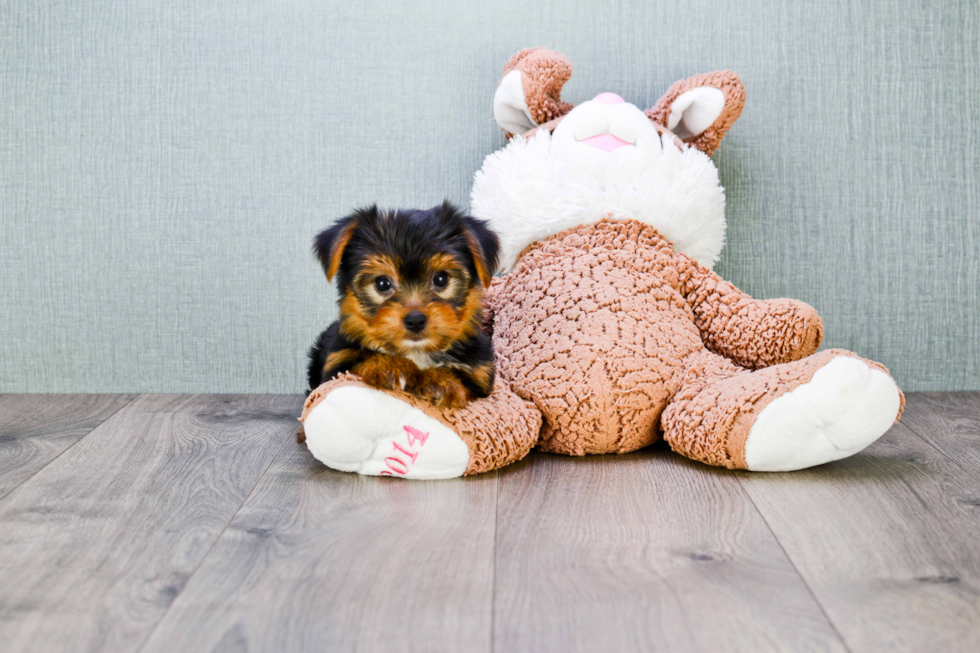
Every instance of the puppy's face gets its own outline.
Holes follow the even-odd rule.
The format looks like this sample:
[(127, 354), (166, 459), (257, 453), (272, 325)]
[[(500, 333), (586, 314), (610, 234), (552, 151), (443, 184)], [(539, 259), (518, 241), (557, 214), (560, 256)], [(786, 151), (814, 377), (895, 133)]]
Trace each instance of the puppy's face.
[(364, 343), (371, 348), (402, 355), (415, 351), (429, 353), (446, 349), (454, 342), (470, 335), (477, 326), (483, 298), (482, 286), (473, 280), (461, 262), (448, 252), (439, 252), (406, 259), (393, 252), (378, 251), (359, 262), (349, 291), (341, 300), (341, 311), (345, 319), (342, 327), (347, 336)]
[(380, 212), (375, 208), (355, 213), (318, 237), (314, 248), (324, 265), (328, 278), (337, 275), (340, 293), (341, 329), (345, 336), (370, 349), (403, 356), (415, 353), (432, 353), (448, 349), (455, 342), (471, 336), (480, 326), (485, 285), (489, 284), (496, 263), (498, 247), (496, 237), (477, 220), (461, 215), (447, 204), (427, 211)]

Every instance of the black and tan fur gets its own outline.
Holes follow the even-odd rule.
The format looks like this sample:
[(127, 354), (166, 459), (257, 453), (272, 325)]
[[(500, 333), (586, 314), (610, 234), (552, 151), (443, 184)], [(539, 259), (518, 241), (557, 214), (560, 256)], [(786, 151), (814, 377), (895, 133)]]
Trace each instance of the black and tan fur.
[(358, 374), (367, 384), (384, 389), (404, 389), (441, 406), (460, 407), (473, 398), (488, 396), (493, 386), (494, 374), (491, 340), (483, 327), (484, 290), (489, 284), (497, 264), (499, 242), (483, 222), (462, 214), (447, 202), (429, 210), (380, 211), (375, 207), (359, 210), (316, 236), (313, 249), (329, 280), (337, 279), (341, 317), (322, 333), (311, 348), (308, 375), (310, 390), (346, 370)]

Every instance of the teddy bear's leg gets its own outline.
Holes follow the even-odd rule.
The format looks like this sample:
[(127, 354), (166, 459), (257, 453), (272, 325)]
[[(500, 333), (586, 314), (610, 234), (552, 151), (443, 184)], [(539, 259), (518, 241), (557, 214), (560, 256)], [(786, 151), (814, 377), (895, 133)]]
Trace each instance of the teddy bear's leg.
[(665, 438), (674, 450), (690, 458), (712, 465), (756, 471), (788, 471), (806, 468), (847, 457), (863, 449), (887, 431), (900, 415), (905, 399), (885, 367), (843, 350), (827, 350), (800, 360), (751, 371), (738, 367), (722, 357), (707, 351), (692, 355), (683, 384), (663, 414), (662, 423)]
[(306, 443), (313, 456), (333, 469), (364, 474), (416, 479), (442, 479), (474, 474), (498, 468), (524, 457), (538, 440), (542, 417), (536, 407), (513, 394), (505, 383), (498, 379), (490, 396), (470, 403), (462, 409), (441, 409), (403, 392), (386, 392), (369, 387), (351, 374), (316, 387), (307, 400), (302, 416)]

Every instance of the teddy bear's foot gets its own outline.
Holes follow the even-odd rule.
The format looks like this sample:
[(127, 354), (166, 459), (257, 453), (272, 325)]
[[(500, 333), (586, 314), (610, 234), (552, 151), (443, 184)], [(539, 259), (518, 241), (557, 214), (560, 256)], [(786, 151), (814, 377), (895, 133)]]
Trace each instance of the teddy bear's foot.
[(744, 453), (746, 467), (753, 471), (788, 471), (806, 468), (845, 458), (862, 450), (880, 437), (891, 427), (899, 413), (901, 402), (900, 391), (890, 375), (858, 358), (843, 355), (835, 357), (814, 373), (809, 381), (771, 401), (758, 415), (746, 438)]
[(903, 403), (901, 392), (884, 367), (843, 350), (826, 350), (800, 360), (776, 365), (753, 371), (746, 370), (711, 352), (702, 352), (689, 359), (684, 383), (661, 417), (665, 438), (675, 452), (711, 465), (758, 471), (790, 471), (814, 466), (853, 455), (883, 435), (900, 415)]
[(444, 479), (462, 476), (471, 461), (468, 447), (454, 431), (410, 404), (390, 394), (357, 383), (343, 385), (331, 390), (305, 414), (303, 420), (307, 446), (316, 459), (336, 470), (376, 476), (387, 476), (411, 479)]
[(498, 377), (489, 397), (470, 402), (462, 408), (438, 407), (418, 397), (400, 391), (380, 391), (366, 385), (353, 374), (345, 374), (316, 388), (307, 399), (301, 419), (304, 424), (306, 445), (316, 458), (333, 469), (363, 474), (413, 479), (445, 479), (493, 470), (524, 457), (538, 440), (542, 421), (541, 413), (532, 403), (522, 400)]

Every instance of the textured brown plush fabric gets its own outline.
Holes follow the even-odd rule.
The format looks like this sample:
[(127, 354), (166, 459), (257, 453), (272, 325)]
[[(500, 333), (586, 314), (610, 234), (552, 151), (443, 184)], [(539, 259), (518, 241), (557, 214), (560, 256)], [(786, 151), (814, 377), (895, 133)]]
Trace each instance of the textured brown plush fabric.
[(494, 338), (498, 370), (518, 395), (535, 403), (545, 415), (540, 448), (573, 455), (632, 451), (658, 439), (660, 425), (672, 449), (698, 461), (733, 468), (745, 468), (744, 444), (756, 416), (772, 400), (806, 382), (835, 355), (857, 355), (835, 349), (813, 356), (823, 336), (822, 321), (812, 307), (795, 300), (755, 300), (685, 255), (673, 251), (671, 244), (653, 229), (635, 221), (606, 220), (560, 233), (530, 246), (512, 274), (496, 281), (488, 294), (495, 325)]
[(572, 74), (572, 63), (563, 55), (543, 47), (523, 49), (513, 56), (504, 67), (504, 76), (515, 69), (520, 71), (526, 104), (532, 118), (539, 125), (564, 115), (574, 108), (573, 104), (561, 101), (561, 90)]
[(464, 440), (470, 452), (470, 461), (464, 476), (492, 470), (522, 459), (537, 443), (541, 427), (541, 415), (534, 405), (523, 400), (514, 393), (503, 380), (497, 378), (491, 396), (470, 403), (463, 409), (438, 409), (416, 398), (411, 398), (414, 405), (451, 428)]
[(657, 427), (661, 413), (679, 385), (687, 356), (705, 349), (692, 314), (681, 292), (671, 244), (652, 228), (635, 221), (605, 221), (573, 228), (532, 245), (513, 271), (493, 286), (487, 297), (494, 315), (494, 342), (498, 371), (520, 397), (533, 401), (545, 415), (540, 448), (572, 455), (633, 451), (657, 440)]
[(710, 86), (721, 90), (725, 98), (724, 108), (721, 114), (711, 126), (699, 135), (688, 140), (688, 144), (700, 149), (710, 156), (716, 151), (727, 132), (741, 114), (745, 101), (745, 89), (738, 75), (730, 70), (724, 70), (695, 75), (674, 83), (652, 108), (644, 112), (655, 123), (666, 127), (671, 110), (670, 105), (682, 94), (697, 87)]
[(686, 255), (679, 253), (675, 258), (680, 277), (681, 292), (694, 312), (695, 322), (708, 349), (727, 358), (744, 367), (756, 369), (801, 359), (817, 351), (823, 337), (823, 323), (815, 309), (804, 303), (793, 299), (755, 300)]
[[(389, 393), (421, 410), (429, 416), (439, 421), (458, 434), (468, 447), (470, 460), (464, 475), (471, 475), (499, 468), (525, 457), (537, 442), (541, 424), (541, 413), (531, 404), (522, 400), (509, 389), (506, 383), (498, 378), (489, 397), (472, 402), (462, 409), (442, 409), (405, 392), (393, 391)], [(345, 386), (368, 387), (357, 376), (347, 373), (323, 384), (314, 390), (306, 400), (300, 420), (305, 420), (310, 411), (331, 392)]]

